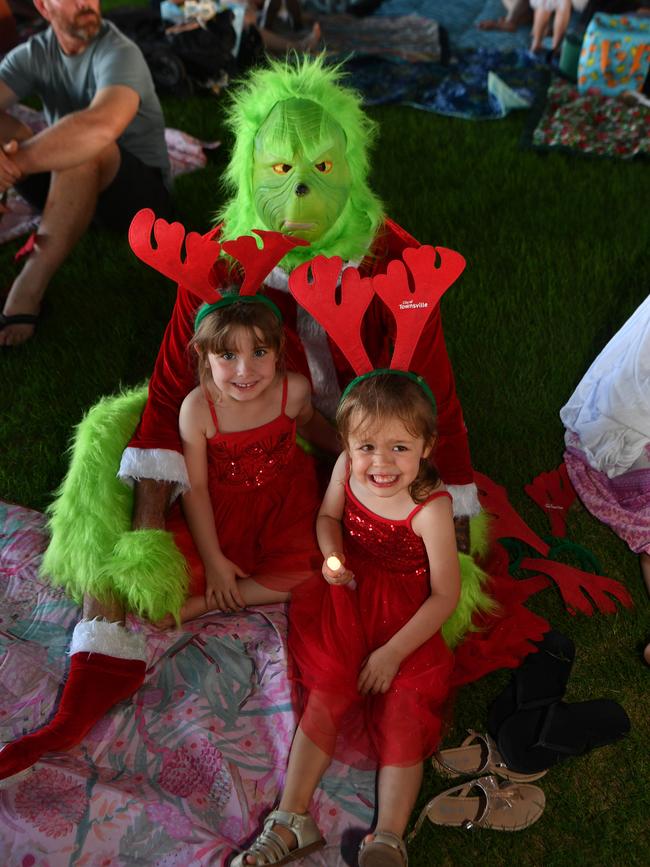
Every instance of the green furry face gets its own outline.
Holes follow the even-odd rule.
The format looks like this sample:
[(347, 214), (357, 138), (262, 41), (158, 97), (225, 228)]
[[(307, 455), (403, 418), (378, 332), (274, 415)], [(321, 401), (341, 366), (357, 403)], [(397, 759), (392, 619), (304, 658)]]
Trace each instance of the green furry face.
[(299, 237), (313, 243), (325, 235), (336, 223), (345, 208), (351, 190), (351, 175), (346, 156), (346, 137), (341, 127), (322, 107), (310, 100), (293, 98), (276, 103), (255, 137), (253, 167), (253, 198), (257, 215), (268, 229)]

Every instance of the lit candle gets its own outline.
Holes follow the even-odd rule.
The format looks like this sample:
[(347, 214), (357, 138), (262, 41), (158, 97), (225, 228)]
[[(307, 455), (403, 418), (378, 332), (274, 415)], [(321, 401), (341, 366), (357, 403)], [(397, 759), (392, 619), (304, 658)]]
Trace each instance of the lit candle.
[(332, 555), (327, 558), (326, 565), (331, 571), (336, 572), (340, 570), (342, 566), (341, 560), (335, 555)]

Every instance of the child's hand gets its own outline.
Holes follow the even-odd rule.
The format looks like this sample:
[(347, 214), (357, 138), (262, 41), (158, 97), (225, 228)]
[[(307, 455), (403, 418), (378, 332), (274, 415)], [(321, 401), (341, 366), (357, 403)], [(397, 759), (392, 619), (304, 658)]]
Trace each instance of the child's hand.
[(208, 610), (230, 611), (243, 609), (245, 605), (237, 585), (237, 577), (244, 578), (250, 577), (239, 566), (223, 556), (212, 568), (206, 568), (206, 588), (205, 599)]
[(359, 676), (357, 687), (361, 695), (387, 693), (402, 661), (398, 653), (397, 653), (387, 645), (383, 645), (370, 654), (363, 666)]
[[(345, 557), (342, 553), (336, 552), (331, 552), (325, 560), (323, 564), (322, 573), (327, 582), (334, 585), (344, 585), (349, 583), (354, 580), (354, 575), (351, 571), (344, 568)], [(341, 565), (337, 568), (331, 568), (336, 559)]]

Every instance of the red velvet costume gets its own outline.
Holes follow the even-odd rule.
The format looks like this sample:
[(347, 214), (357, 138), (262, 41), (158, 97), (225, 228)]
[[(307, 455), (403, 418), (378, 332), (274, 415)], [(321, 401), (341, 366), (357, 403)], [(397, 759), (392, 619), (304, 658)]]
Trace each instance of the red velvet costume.
[[(133, 449), (162, 449), (181, 452), (178, 430), (178, 413), (182, 399), (196, 386), (196, 373), (187, 347), (193, 333), (194, 318), (201, 301), (187, 291), (179, 291), (170, 323), (165, 333), (150, 383), (148, 401), (140, 423), (129, 445)], [(443, 335), (440, 310), (436, 309), (429, 320), (412, 361), (411, 369), (424, 376), (436, 397), (438, 416), (438, 438), (435, 460), (442, 479), (448, 485), (473, 485), (473, 478), (466, 430)], [(364, 321), (363, 340), (373, 364), (379, 367), (388, 367), (395, 327), (392, 317), (379, 299), (374, 298)], [(387, 219), (377, 234), (370, 253), (359, 267), (363, 277), (383, 272), (391, 259), (399, 258), (403, 248), (419, 246), (418, 242), (398, 225)], [(305, 352), (297, 335), (297, 314), (295, 302), (289, 293), (264, 287), (264, 292), (277, 304), (283, 314), (287, 339), (286, 359), (288, 368), (310, 376)], [(336, 346), (328, 342), (341, 389), (353, 378), (354, 374)], [(233, 281), (225, 272), (218, 275), (226, 286)], [(143, 471), (142, 477), (165, 479), (165, 474), (149, 475)], [(122, 475), (132, 475), (127, 470)]]

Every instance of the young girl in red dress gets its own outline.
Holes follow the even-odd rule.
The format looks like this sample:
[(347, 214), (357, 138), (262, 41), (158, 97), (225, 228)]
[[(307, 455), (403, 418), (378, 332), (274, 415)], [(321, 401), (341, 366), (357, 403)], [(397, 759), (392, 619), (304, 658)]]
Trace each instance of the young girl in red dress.
[(264, 830), (250, 848), (235, 859), (233, 866), (286, 863), (325, 844), (309, 812), (311, 798), (334, 753), (347, 759), (366, 755), (378, 765), (378, 807), (376, 831), (364, 840), (358, 859), (361, 865), (407, 864), (402, 837), (421, 786), (423, 760), (438, 746), (443, 708), (448, 695), (453, 658), (439, 631), (454, 610), (459, 599), (460, 577), (451, 501), (428, 458), (435, 442), (435, 410), (426, 386), (408, 372), (377, 371), (354, 382), (339, 406), (337, 422), (345, 450), (338, 459), (317, 520), (317, 536), (323, 560), (321, 575), (296, 590), (290, 606), (289, 646), (305, 700), (303, 714), (291, 749), (285, 786), (278, 809), (269, 815)]
[(335, 448), (336, 433), (312, 407), (310, 384), (301, 374), (283, 372), (282, 357), (284, 338), (281, 316), (275, 305), (263, 296), (232, 296), (200, 309), (191, 348), (198, 354), (199, 385), (183, 400), (178, 423), (191, 488), (182, 497), (182, 509), (173, 509), (167, 523), (188, 563), (191, 575), (189, 597), (181, 610), (181, 620), (191, 619), (212, 610), (235, 611), (247, 605), (286, 601), (293, 587), (311, 576), (320, 565), (313, 524), (320, 501), (314, 462), (296, 443), (296, 429), (320, 446)]

